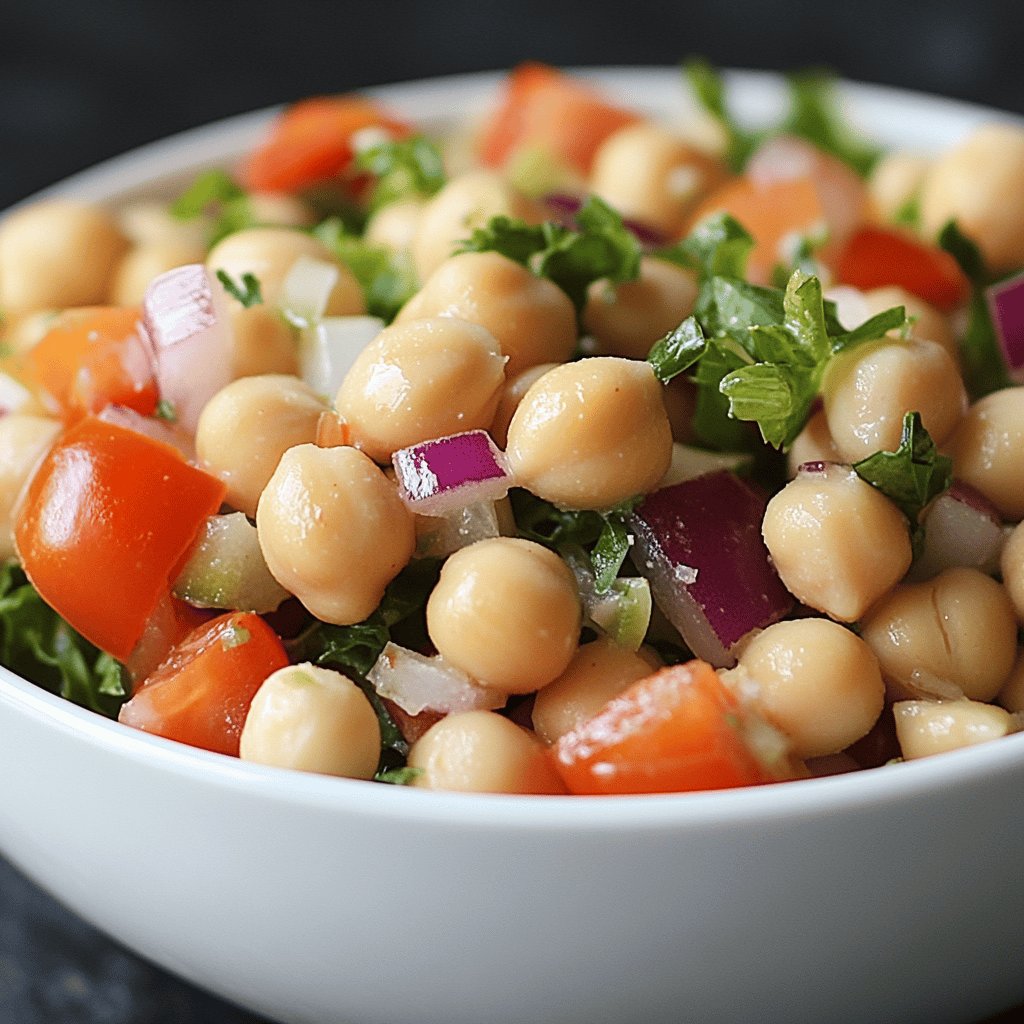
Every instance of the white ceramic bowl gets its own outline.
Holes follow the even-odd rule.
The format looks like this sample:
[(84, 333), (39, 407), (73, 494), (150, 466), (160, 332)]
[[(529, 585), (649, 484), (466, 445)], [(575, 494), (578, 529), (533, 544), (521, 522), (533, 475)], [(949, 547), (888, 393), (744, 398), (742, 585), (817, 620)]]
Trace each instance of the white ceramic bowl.
[[(508, 798), (422, 792), (277, 771), (194, 750), (104, 721), (2, 671), (0, 689), (0, 845), (7, 856), (79, 914), (156, 963), (249, 1008), (293, 1024), (500, 1024), (504, 1022), (865, 1022), (964, 1022), (1024, 1001), (1024, 734), (926, 761), (852, 775), (725, 793), (623, 798)], [(268, 119), (258, 113), (178, 136), (76, 176), (57, 191), (102, 200), (160, 192), (201, 166), (223, 162), (246, 148)], [(961, 104), (877, 88), (851, 87), (846, 93), (856, 118), (884, 142), (931, 148), (949, 143), (993, 113)], [(372, 91), (428, 126), (487, 103), (495, 77), (475, 76)], [(676, 71), (621, 69), (594, 75), (622, 101), (666, 115), (687, 109)], [(779, 103), (779, 82), (765, 75), (740, 75), (732, 80), (740, 107), (756, 119)]]

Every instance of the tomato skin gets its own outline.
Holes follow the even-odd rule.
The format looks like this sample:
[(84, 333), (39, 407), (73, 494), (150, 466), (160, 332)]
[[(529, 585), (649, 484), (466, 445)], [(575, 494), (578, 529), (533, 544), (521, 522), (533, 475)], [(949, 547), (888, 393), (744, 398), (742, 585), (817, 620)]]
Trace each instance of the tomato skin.
[(159, 395), (149, 348), (141, 333), (140, 312), (136, 307), (92, 307), (64, 311), (46, 334), (24, 357), (27, 376), (45, 404), (69, 423), (114, 404), (129, 407), (143, 415), (150, 415), (155, 411)]
[(663, 669), (633, 684), (584, 724), (561, 737), (552, 750), (553, 761), (571, 794), (604, 795), (677, 792), (730, 788), (768, 783), (779, 778), (761, 763), (743, 738), (742, 719), (744, 714), (735, 695), (725, 687), (713, 668), (704, 662), (696, 661)]
[(394, 118), (376, 103), (357, 95), (310, 98), (296, 103), (283, 112), (271, 129), (269, 138), (246, 158), (239, 169), (239, 179), (247, 190), (270, 192), (294, 192), (339, 176), (349, 169), (353, 159), (352, 136), (363, 128), (381, 127), (398, 139), (409, 134), (409, 128), (405, 123)]
[(122, 707), (118, 720), (124, 724), (196, 747), (238, 757), (242, 728), (254, 695), (267, 676), (290, 663), (279, 637), (257, 614), (236, 612), (222, 615), (197, 628), (172, 650), (165, 661), (149, 676)]
[(527, 62), (516, 67), (509, 75), (501, 102), (483, 131), (479, 143), (480, 160), (487, 166), (502, 167), (517, 150), (525, 146), (535, 146), (583, 173), (589, 172), (596, 152), (603, 141), (616, 130), (640, 120), (638, 115), (611, 105), (594, 89), (550, 66), (534, 62)]
[(124, 428), (89, 416), (65, 433), (45, 457), (26, 489), (15, 523), (15, 546), (27, 575), (46, 602), (94, 645), (126, 662), (206, 517), (218, 511), (225, 493), (224, 483), (186, 463), (176, 448)]
[(837, 282), (866, 290), (894, 285), (901, 287), (944, 312), (948, 312), (965, 301), (969, 293), (969, 284), (954, 258), (942, 249), (922, 242), (902, 231), (875, 226), (862, 227), (851, 237), (837, 258), (835, 267)]

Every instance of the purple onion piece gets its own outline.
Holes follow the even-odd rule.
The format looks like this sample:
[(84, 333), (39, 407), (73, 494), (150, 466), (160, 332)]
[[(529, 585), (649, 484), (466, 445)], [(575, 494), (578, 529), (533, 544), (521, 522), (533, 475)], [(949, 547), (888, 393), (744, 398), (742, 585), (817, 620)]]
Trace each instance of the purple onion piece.
[(633, 559), (639, 571), (650, 580), (654, 600), (696, 656), (718, 667), (730, 666), (737, 661), (732, 649), (753, 629), (765, 627), (783, 618), (795, 603), (775, 571), (760, 532), (766, 501), (761, 494), (729, 471), (718, 471), (652, 493), (633, 513), (630, 524), (635, 536)]
[(1024, 272), (1009, 279), (993, 285), (986, 289), (986, 296), (992, 316), (994, 326), (1002, 351), (1010, 370), (1016, 374), (1024, 369)]
[(445, 516), (470, 504), (497, 500), (505, 496), (512, 482), (503, 453), (496, 447), (486, 431), (475, 430), (428, 441), (394, 452), (392, 461), (397, 474), (400, 495), (412, 511), (420, 515)]
[[(576, 216), (585, 201), (583, 197), (562, 193), (553, 193), (544, 197), (543, 203), (553, 215), (554, 220), (568, 228), (577, 228)], [(665, 234), (642, 222), (629, 218), (623, 218), (623, 224), (646, 249), (655, 249), (668, 245), (670, 240)]]

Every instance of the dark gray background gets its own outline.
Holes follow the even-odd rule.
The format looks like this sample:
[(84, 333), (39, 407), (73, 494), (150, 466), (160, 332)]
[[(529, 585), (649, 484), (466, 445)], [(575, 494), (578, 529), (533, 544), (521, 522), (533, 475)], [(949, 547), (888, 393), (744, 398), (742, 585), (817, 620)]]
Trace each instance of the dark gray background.
[[(167, 0), (159, 4), (138, 0), (0, 0), (0, 209), (67, 174), (166, 134), (218, 118), (312, 94), (433, 75), (505, 67), (528, 57), (563, 65), (668, 64), (697, 53), (725, 66), (789, 69), (825, 65), (853, 79), (920, 89), (1024, 113), (1024, 4), (1019, 0), (935, 0), (931, 2), (762, 2), (654, 3), (643, 0), (608, 6), (554, 0), (411, 2), (368, 0), (358, 4), (313, 0)], [(257, 1019), (211, 999), (151, 968), (75, 919), (0, 860), (0, 1024), (253, 1024)]]

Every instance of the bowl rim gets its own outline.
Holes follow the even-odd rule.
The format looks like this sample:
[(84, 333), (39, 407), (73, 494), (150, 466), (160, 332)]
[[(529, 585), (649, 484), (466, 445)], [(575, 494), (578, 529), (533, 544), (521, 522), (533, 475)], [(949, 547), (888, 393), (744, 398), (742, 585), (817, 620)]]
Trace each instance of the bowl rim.
[[(952, 787), (975, 785), (988, 774), (1024, 773), (1024, 732), (923, 760), (845, 774), (733, 790), (621, 797), (531, 796), (437, 792), (317, 775), (245, 762), (138, 731), (66, 701), (0, 666), (0, 712), (24, 715), (81, 743), (93, 744), (107, 755), (145, 762), (151, 769), (249, 797), (325, 812), (447, 826), (527, 831), (578, 830), (605, 832), (676, 829), (693, 826), (779, 823), (912, 799)], [(73, 195), (91, 201), (118, 201), (131, 192), (230, 160), (256, 139), (281, 107), (277, 106), (223, 119), (152, 142), (73, 175), (24, 199), (4, 213), (43, 198)], [(987, 121), (1024, 122), (1021, 115), (920, 92), (840, 80), (839, 97), (871, 125), (873, 136), (891, 144), (895, 123), (906, 124), (911, 113), (919, 134), (932, 135), (941, 121), (947, 139)], [(425, 125), (442, 123), (459, 113), (482, 111), (506, 71), (489, 71), (400, 82), (361, 90)], [(654, 110), (675, 86), (680, 114), (694, 107), (679, 83), (677, 67), (568, 67), (570, 72), (601, 85), (615, 98)], [(765, 71), (724, 70), (727, 87), (742, 115), (754, 123), (778, 107), (784, 85), (780, 75)]]

